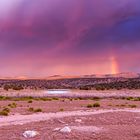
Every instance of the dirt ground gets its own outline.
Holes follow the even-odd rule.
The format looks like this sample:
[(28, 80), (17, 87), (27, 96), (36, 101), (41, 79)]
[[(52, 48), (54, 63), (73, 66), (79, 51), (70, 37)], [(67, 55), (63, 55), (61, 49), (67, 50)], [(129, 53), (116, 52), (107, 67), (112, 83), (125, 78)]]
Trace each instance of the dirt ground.
[[(19, 114), (24, 114), (22, 115), (31, 114), (35, 112), (31, 112), (30, 113), (29, 108), (39, 109), (38, 108), (42, 109), (42, 112), (47, 113), (52, 112), (67, 111), (85, 110), (86, 110), (90, 109), (86, 106), (89, 104), (99, 103), (100, 105), (101, 106), (95, 109), (107, 109), (124, 108), (131, 108), (131, 105), (136, 105), (136, 108), (140, 108), (140, 101), (126, 100), (120, 99), (116, 99), (111, 98), (107, 99), (101, 99), (97, 100), (87, 99), (88, 100), (81, 99), (83, 100), (77, 99), (73, 99), (72, 101), (69, 99), (63, 99), (48, 101), (38, 101), (34, 100), (20, 101), (0, 101), (0, 110), (4, 108), (5, 107), (9, 107), (10, 111), (10, 115)], [(7, 105), (15, 103), (16, 103), (16, 107), (15, 108), (11, 108)], [(32, 101), (32, 103), (29, 103), (29, 101)]]
[[(139, 140), (140, 134), (140, 130), (139, 132), (140, 126), (140, 113), (125, 112), (121, 111), (123, 112), (116, 112), (99, 114), (86, 116), (79, 116), (67, 117), (56, 119), (52, 119), (48, 121), (42, 121), (34, 123), (30, 123), (22, 125), (14, 125), (3, 127), (0, 128), (0, 136), (1, 140), (22, 140), (29, 139), (22, 136), (23, 132), (27, 130), (35, 130), (39, 132), (39, 135), (33, 138), (28, 138), (31, 140), (89, 140), (93, 139), (98, 140)], [(54, 129), (59, 128), (63, 128), (64, 126), (68, 126), (73, 130), (69, 133), (63, 133), (58, 130), (59, 131), (54, 131)], [(79, 119), (83, 120), (80, 123), (75, 121), (77, 120), (75, 119)]]
[[(140, 140), (140, 101), (129, 100), (108, 98), (109, 99), (91, 100), (92, 99), (84, 100), (77, 99), (72, 101), (69, 99), (63, 99), (48, 101), (38, 101), (32, 100), (32, 104), (27, 101), (0, 101), (0, 109), (3, 109), (4, 107), (8, 107), (8, 104), (16, 103), (16, 107), (11, 109), (9, 106), (10, 111), (9, 116), (4, 116), (6, 117), (1, 116), (0, 119), (1, 124), (0, 127), (0, 140), (27, 140), (25, 139), (34, 140), (92, 140), (90, 139), (99, 140)], [(23, 133), (27, 130), (34, 130), (39, 132), (39, 134), (33, 138), (24, 138)], [(36, 114), (40, 115), (40, 119), (45, 113), (46, 117), (46, 121), (44, 118), (36, 122), (33, 119), (38, 119), (34, 116), (29, 123), (26, 119), (30, 118)], [(71, 129), (71, 133), (63, 133), (59, 130), (66, 126), (67, 126)], [(15, 120), (17, 115), (21, 115), (21, 119), (23, 122), (20, 124), (16, 124)], [(87, 105), (96, 103), (97, 101), (100, 105), (100, 107), (96, 107), (88, 108)], [(42, 109), (42, 112), (36, 113), (28, 110), (31, 108), (37, 109), (38, 108)], [(82, 111), (83, 113), (78, 114), (77, 111)], [(57, 113), (60, 115), (57, 118)], [(89, 114), (90, 111), (93, 114)], [(5, 122), (6, 126), (3, 125)], [(81, 120), (80, 122), (76, 120)], [(55, 132), (54, 130), (57, 128)], [(22, 118), (23, 114), (23, 120)]]

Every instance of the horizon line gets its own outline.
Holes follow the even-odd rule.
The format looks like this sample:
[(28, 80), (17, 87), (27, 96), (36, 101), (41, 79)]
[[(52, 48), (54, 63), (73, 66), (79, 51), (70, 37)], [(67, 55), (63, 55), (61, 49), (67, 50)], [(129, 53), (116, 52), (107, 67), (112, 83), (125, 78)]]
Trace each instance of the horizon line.
[(15, 80), (13, 79), (18, 80), (35, 79), (47, 79), (45, 80), (49, 79), (47, 80), (51, 79), (55, 79), (66, 78), (80, 78), (78, 77), (85, 78), (81, 76), (96, 76), (97, 77), (110, 75), (111, 76), (112, 75), (113, 76), (121, 74), (126, 74), (139, 75), (140, 73), (136, 72), (118, 72), (120, 73), (113, 74), (109, 73), (111, 74), (107, 73), (109, 74), (89, 74), (75, 75), (59, 75), (59, 74), (47, 76), (41, 77), (43, 76), (39, 77), (38, 76), (36, 77), (21, 76), (16, 76), (18, 77), (14, 76), (15, 77), (10, 76), (6, 77), (8, 76), (2, 77), (0, 77), (0, 79), (4, 80), (8, 79), (11, 80), (9, 79), (13, 80), (11, 79)]

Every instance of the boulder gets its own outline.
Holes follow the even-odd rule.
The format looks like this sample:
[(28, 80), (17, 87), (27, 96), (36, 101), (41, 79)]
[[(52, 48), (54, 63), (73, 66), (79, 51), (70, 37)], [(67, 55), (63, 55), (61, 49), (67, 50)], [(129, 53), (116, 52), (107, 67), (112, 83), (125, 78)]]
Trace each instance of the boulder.
[(23, 133), (23, 135), (26, 139), (27, 138), (32, 138), (38, 135), (39, 133), (37, 131), (33, 131), (30, 130), (26, 131)]
[(71, 129), (67, 126), (63, 128), (60, 130), (60, 132), (65, 133), (70, 133), (71, 131)]

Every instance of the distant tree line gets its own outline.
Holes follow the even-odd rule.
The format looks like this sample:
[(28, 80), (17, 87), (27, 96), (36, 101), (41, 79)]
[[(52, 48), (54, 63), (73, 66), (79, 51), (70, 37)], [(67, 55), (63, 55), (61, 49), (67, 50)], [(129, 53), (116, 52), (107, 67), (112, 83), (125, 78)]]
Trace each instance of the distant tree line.
[(98, 90), (108, 90), (115, 89), (119, 90), (124, 89), (131, 89), (129, 90), (134, 89), (140, 89), (140, 81), (134, 81), (129, 80), (127, 81), (121, 81), (109, 83), (103, 83), (99, 84), (89, 85), (79, 87), (79, 89), (84, 90), (89, 90), (93, 89)]
[(8, 91), (9, 89), (16, 90), (23, 90), (25, 88), (21, 85), (17, 85), (11, 84), (5, 84), (3, 88), (4, 90)]
[(125, 78), (88, 78), (80, 78), (76, 79), (70, 79), (52, 80), (11, 80), (3, 81), (5, 80), (0, 80), (0, 87), (5, 88), (3, 89), (8, 90), (10, 89), (15, 90), (30, 89), (73, 89), (90, 90), (94, 89), (97, 90), (108, 90), (115, 89), (119, 90), (124, 89), (140, 89), (140, 78), (135, 78), (131, 79)]

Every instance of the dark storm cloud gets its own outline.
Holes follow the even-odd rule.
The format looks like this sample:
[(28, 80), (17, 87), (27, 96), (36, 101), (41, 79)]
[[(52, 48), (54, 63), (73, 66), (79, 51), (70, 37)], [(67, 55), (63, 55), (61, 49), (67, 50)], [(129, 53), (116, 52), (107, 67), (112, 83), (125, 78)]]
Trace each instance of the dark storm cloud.
[[(81, 1), (72, 0), (68, 1), (64, 0), (21, 0), (11, 0), (9, 3), (8, 0), (1, 0), (0, 5), (3, 5), (4, 8), (0, 7), (0, 52), (2, 59), (6, 57), (6, 63), (10, 58), (13, 63), (16, 59), (18, 66), (18, 58), (24, 62), (22, 63), (29, 63), (27, 67), (26, 71), (32, 67), (36, 68), (38, 65), (44, 69), (50, 66), (49, 71), (50, 74), (51, 68), (56, 66), (54, 65), (66, 65), (68, 64), (73, 65), (77, 64), (80, 65), (80, 59), (84, 63), (96, 63), (101, 63), (102, 59), (100, 58), (104, 55), (103, 59), (105, 64), (108, 59), (109, 55), (114, 55), (119, 58), (119, 57), (124, 59), (122, 52), (126, 53), (127, 57), (132, 51), (134, 53), (139, 50), (140, 26), (140, 4), (139, 0), (99, 0), (101, 1), (93, 0), (79, 0)], [(133, 45), (133, 51), (131, 50)], [(135, 61), (135, 59), (131, 62)]]

